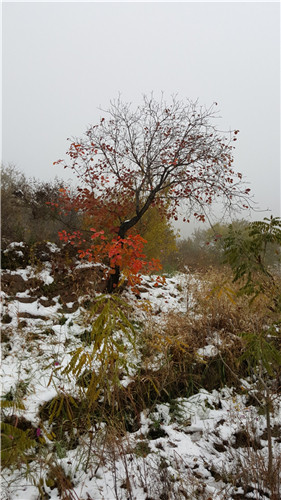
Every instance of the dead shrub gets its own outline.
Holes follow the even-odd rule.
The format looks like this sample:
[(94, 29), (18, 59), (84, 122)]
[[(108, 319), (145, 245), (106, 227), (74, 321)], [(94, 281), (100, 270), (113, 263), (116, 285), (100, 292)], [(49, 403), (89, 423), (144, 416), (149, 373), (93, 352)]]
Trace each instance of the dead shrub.
[[(270, 325), (270, 318), (267, 312), (266, 302), (261, 295), (251, 306), (248, 300), (239, 295), (237, 285), (232, 283), (230, 271), (226, 268), (220, 270), (216, 269), (210, 269), (205, 273), (194, 277), (190, 290), (193, 305), (185, 314), (181, 314), (177, 311), (168, 313), (161, 324), (152, 321), (142, 333), (142, 363), (146, 370), (132, 383), (133, 397), (135, 401), (141, 400), (150, 404), (154, 396), (157, 402), (168, 400), (172, 397), (189, 396), (197, 392), (202, 387), (208, 390), (218, 389), (224, 385), (239, 387), (239, 378), (248, 376), (250, 372), (247, 361), (239, 361), (243, 353), (244, 343), (240, 336), (241, 332), (259, 332), (264, 329), (266, 324)], [(205, 355), (198, 350), (213, 345), (213, 353)]]
[(244, 297), (239, 294), (239, 285), (232, 282), (232, 275), (229, 268), (225, 267), (221, 269), (216, 269), (210, 268), (206, 273), (196, 276), (193, 285), (192, 294), (194, 298), (195, 304), (194, 308), (201, 321), (201, 326), (207, 333), (211, 333), (216, 330), (222, 332), (237, 334), (241, 332), (253, 331), (261, 331), (264, 327), (266, 320), (270, 321), (265, 297), (261, 295), (252, 303)]

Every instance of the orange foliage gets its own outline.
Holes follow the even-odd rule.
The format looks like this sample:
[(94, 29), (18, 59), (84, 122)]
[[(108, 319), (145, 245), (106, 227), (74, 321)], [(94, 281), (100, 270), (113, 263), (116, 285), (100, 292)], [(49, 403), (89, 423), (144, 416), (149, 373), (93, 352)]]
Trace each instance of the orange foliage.
[[(98, 263), (109, 262), (109, 267), (105, 269), (105, 276), (108, 278), (110, 274), (115, 274), (117, 266), (128, 281), (128, 285), (134, 288), (141, 283), (141, 274), (160, 270), (161, 266), (158, 259), (147, 260), (143, 252), (143, 247), (146, 242), (139, 234), (133, 235), (129, 235), (125, 238), (116, 237), (111, 240), (104, 236), (104, 230), (98, 231), (91, 227), (92, 234), (91, 239), (95, 241), (87, 249), (78, 249), (79, 258), (87, 258), (89, 262), (93, 261)], [(70, 242), (70, 244), (80, 246), (87, 241), (82, 236), (81, 232), (77, 231), (68, 234), (64, 229), (59, 234), (60, 239), (65, 242)]]

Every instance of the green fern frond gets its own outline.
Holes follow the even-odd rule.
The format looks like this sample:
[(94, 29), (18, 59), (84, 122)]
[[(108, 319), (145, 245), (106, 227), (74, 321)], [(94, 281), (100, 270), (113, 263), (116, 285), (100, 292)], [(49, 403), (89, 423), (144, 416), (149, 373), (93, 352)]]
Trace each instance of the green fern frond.
[(27, 458), (25, 454), (26, 451), (36, 446), (36, 440), (29, 438), (29, 431), (24, 431), (8, 423), (2, 422), (1, 425), (1, 459), (3, 467), (9, 467), (15, 463), (19, 463), (26, 462)]

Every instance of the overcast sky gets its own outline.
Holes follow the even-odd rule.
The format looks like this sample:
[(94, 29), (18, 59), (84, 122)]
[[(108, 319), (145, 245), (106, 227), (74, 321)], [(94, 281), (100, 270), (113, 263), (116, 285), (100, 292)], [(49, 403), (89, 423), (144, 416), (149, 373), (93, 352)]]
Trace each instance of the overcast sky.
[[(13, 164), (27, 175), (49, 180), (57, 176), (69, 179), (69, 173), (52, 163), (63, 156), (68, 147), (67, 137), (82, 136), (89, 125), (97, 122), (100, 116), (99, 106), (104, 108), (121, 92), (123, 100), (137, 103), (143, 94), (153, 91), (156, 97), (163, 91), (167, 98), (176, 92), (182, 98), (198, 99), (201, 104), (208, 106), (214, 101), (218, 102), (221, 119), (219, 125), (221, 129), (238, 128), (240, 132), (235, 154), (235, 168), (246, 176), (260, 209), (270, 209), (274, 215), (280, 215), (280, 6), (278, 2), (255, 3), (209, 3), (123, 2), (27, 3), (3, 2), (3, 114), (2, 157), (4, 164)], [(267, 213), (255, 215), (259, 220)]]

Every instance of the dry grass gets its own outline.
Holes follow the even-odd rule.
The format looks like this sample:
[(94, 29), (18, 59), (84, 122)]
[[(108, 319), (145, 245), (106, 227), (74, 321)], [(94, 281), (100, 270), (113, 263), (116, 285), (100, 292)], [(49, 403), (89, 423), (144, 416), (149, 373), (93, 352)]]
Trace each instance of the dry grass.
[(266, 323), (270, 321), (270, 312), (267, 307), (267, 300), (265, 296), (261, 295), (251, 304), (247, 297), (239, 295), (239, 285), (232, 282), (232, 276), (230, 271), (227, 267), (221, 270), (212, 268), (202, 275), (198, 274), (198, 280), (193, 286), (192, 294), (195, 298), (195, 307), (196, 313), (200, 316), (203, 328), (211, 332), (215, 330), (236, 334), (245, 331), (258, 332), (262, 330)]
[[(261, 435), (255, 418), (251, 416), (244, 421), (243, 429), (236, 433), (236, 442), (229, 447), (227, 452), (228, 456), (228, 463), (232, 464), (231, 474), (227, 474), (229, 481), (237, 488), (242, 487), (245, 493), (251, 493), (252, 497), (258, 500), (269, 497), (273, 500), (280, 500), (281, 472), (281, 458), (276, 448), (273, 458), (272, 471), (269, 472), (268, 465), (268, 455), (265, 449), (261, 445), (260, 440), (264, 438), (265, 432)], [(276, 429), (276, 435), (280, 434), (280, 428)], [(245, 497), (242, 495), (237, 498), (241, 499)], [(220, 474), (224, 475), (223, 468)]]
[[(135, 380), (134, 391), (139, 386), (143, 399), (148, 400), (144, 396), (145, 386), (150, 384), (158, 401), (168, 399), (173, 393), (175, 397), (184, 395), (188, 396), (198, 391), (201, 387), (210, 390), (226, 385), (239, 385), (239, 378), (249, 375), (247, 362), (239, 363), (238, 361), (243, 352), (244, 346), (240, 333), (260, 333), (271, 324), (272, 318), (268, 309), (266, 297), (259, 296), (251, 305), (247, 297), (239, 295), (238, 285), (232, 283), (231, 275), (228, 269), (209, 269), (206, 273), (195, 276), (193, 282), (189, 285), (190, 303), (192, 304), (187, 313), (169, 312), (162, 323), (151, 320), (142, 335), (142, 360), (143, 372), (136, 377), (142, 384)], [(217, 348), (212, 357), (199, 356), (197, 350), (211, 344)]]

